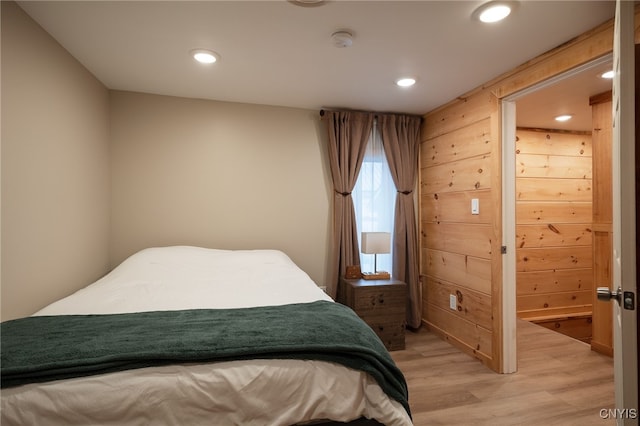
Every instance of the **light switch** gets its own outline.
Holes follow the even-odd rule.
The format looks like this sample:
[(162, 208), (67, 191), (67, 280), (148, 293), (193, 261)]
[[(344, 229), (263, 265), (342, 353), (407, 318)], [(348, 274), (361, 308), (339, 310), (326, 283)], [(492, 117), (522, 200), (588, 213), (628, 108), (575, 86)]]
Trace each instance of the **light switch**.
[(478, 215), (479, 213), (479, 199), (475, 198), (471, 199), (471, 214), (474, 215)]

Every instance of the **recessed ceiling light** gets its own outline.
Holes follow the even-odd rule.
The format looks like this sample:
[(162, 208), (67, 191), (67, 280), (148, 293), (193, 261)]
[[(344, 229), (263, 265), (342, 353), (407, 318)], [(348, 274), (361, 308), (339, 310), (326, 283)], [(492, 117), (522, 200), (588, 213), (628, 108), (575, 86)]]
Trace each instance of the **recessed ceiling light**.
[(612, 79), (614, 76), (614, 72), (612, 69), (601, 74), (600, 77), (606, 79)]
[(505, 1), (491, 1), (478, 7), (471, 16), (485, 23), (494, 23), (505, 19), (511, 12), (513, 8), (513, 3)]
[(298, 6), (307, 7), (313, 7), (320, 6), (324, 4), (325, 4), (325, 0), (287, 0), (291, 3)]
[(555, 120), (561, 122), (565, 122), (571, 119), (573, 117), (570, 115), (560, 115), (556, 117), (555, 116)]
[(397, 79), (396, 83), (398, 86), (403, 87), (408, 87), (413, 86), (416, 82), (417, 81), (413, 78), (402, 78), (398, 80)]
[(211, 64), (217, 62), (219, 59), (219, 55), (215, 52), (205, 49), (194, 49), (190, 51), (191, 56), (197, 61), (204, 64)]

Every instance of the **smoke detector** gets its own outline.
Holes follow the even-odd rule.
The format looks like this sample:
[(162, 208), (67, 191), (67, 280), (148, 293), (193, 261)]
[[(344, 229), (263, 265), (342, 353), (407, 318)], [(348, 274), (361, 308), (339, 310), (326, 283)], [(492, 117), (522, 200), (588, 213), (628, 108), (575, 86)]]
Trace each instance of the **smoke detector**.
[(353, 37), (351, 33), (347, 31), (338, 31), (331, 34), (331, 39), (335, 47), (342, 48), (350, 47), (353, 42)]

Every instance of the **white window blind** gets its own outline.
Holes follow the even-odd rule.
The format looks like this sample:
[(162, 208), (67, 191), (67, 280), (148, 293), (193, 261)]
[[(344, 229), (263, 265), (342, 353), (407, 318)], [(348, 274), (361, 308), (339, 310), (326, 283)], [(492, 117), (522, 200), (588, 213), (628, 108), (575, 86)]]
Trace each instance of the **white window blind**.
[[(360, 173), (352, 194), (355, 210), (359, 242), (361, 248), (361, 232), (388, 232), (393, 235), (394, 214), (395, 208), (396, 188), (391, 176), (379, 133), (375, 121), (367, 147)], [(392, 259), (393, 251), (389, 254), (377, 254), (377, 270), (392, 272)], [(374, 272), (374, 255), (360, 253), (361, 267), (362, 272)]]

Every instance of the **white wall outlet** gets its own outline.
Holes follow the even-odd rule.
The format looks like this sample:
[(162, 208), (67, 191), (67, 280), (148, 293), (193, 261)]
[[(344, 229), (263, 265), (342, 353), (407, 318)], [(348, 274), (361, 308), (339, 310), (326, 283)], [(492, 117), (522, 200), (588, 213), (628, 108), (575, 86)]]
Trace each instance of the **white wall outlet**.
[(474, 215), (479, 215), (479, 199), (475, 198), (474, 198), (472, 199), (471, 200), (471, 214)]
[(450, 294), (450, 309), (455, 310), (457, 310), (457, 299), (456, 295), (452, 294)]

